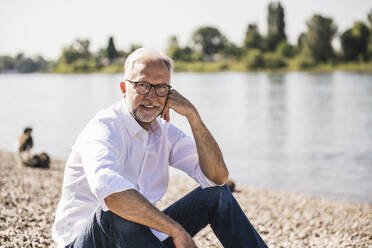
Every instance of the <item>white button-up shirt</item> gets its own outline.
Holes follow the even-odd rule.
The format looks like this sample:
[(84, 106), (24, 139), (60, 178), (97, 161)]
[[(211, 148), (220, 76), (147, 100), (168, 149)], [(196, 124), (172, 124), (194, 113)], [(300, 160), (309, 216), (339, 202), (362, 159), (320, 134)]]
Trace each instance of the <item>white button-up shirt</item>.
[[(111, 194), (130, 189), (134, 189), (141, 193), (150, 203), (154, 204), (163, 197), (167, 190), (169, 177), (168, 170), (170, 165), (183, 171), (199, 183), (203, 188), (217, 185), (206, 177), (200, 169), (196, 147), (194, 140), (172, 125), (158, 118), (152, 123), (148, 131), (144, 130), (136, 121), (129, 112), (123, 100), (110, 107), (99, 112), (87, 125), (79, 135), (73, 147), (65, 168), (61, 199), (58, 206), (52, 232), (53, 236), (59, 247), (64, 247), (73, 241), (78, 234), (82, 232), (89, 219), (93, 217), (96, 206), (101, 205), (104, 211), (108, 210), (104, 199)], [(161, 241), (169, 236), (153, 229), (152, 231)]]

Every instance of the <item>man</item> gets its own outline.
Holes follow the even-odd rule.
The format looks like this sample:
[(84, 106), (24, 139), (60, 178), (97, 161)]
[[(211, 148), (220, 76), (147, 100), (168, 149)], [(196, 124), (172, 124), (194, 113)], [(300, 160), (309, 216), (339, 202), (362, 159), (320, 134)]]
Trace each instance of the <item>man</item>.
[[(100, 112), (84, 129), (73, 146), (66, 165), (61, 200), (59, 204), (53, 229), (53, 237), (60, 247), (178, 247), (196, 247), (192, 237), (209, 223), (217, 236), (225, 247), (267, 247), (252, 226), (225, 184), (228, 177), (228, 172), (219, 147), (203, 123), (196, 108), (184, 97), (170, 86), (172, 65), (172, 60), (151, 49), (142, 48), (135, 51), (129, 56), (125, 64), (125, 82), (120, 83), (123, 100)], [(196, 189), (163, 211), (158, 210), (154, 205), (166, 192), (168, 184), (168, 166), (172, 166), (185, 172), (202, 186)], [(169, 123), (170, 118), (169, 113), (170, 109), (187, 118), (192, 130), (195, 141)]]

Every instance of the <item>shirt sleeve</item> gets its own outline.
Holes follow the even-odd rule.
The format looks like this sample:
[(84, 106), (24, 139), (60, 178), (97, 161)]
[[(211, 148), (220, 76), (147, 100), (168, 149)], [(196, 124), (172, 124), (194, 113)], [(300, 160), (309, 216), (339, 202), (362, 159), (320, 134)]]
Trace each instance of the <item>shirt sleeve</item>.
[(130, 189), (135, 189), (134, 185), (128, 180), (123, 177), (120, 172), (122, 169), (120, 165), (120, 157), (119, 150), (123, 150), (119, 133), (117, 133), (113, 127), (107, 124), (100, 122), (94, 122), (86, 131), (82, 142), (77, 146), (80, 153), (84, 169), (90, 189), (98, 201), (101, 205), (103, 210), (105, 211), (109, 210), (104, 199), (108, 196), (114, 193)]
[(219, 186), (205, 176), (200, 167), (199, 162), (196, 145), (194, 140), (190, 137), (185, 134), (180, 130), (177, 129), (176, 140), (171, 150), (170, 157), (170, 166), (181, 170), (184, 172), (200, 184), (201, 188), (206, 188), (208, 187)]

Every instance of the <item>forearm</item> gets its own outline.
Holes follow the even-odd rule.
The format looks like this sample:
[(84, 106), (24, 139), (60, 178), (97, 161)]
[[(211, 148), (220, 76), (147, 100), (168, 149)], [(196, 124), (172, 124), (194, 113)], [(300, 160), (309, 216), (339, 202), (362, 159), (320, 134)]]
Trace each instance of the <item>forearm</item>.
[(217, 143), (207, 128), (202, 121), (201, 118), (196, 109), (186, 116), (190, 124), (196, 144), (199, 158), (199, 162), (201, 169), (206, 176), (211, 180), (217, 184), (222, 184), (226, 182), (228, 178), (228, 171), (225, 164), (222, 153)]
[(169, 235), (174, 238), (180, 232), (184, 231), (181, 225), (159, 210), (154, 206), (136, 190), (132, 189), (112, 194), (105, 198), (106, 205), (112, 212), (121, 217), (127, 220), (141, 224), (165, 233)]

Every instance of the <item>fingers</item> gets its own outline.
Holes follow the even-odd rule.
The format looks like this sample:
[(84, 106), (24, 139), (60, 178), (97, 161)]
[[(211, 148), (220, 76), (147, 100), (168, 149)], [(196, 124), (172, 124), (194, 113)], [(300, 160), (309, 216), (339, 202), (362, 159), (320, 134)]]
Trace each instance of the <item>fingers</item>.
[(170, 121), (170, 118), (169, 111), (170, 113), (169, 104), (167, 103), (163, 110), (161, 114), (161, 118), (162, 118), (168, 122)]
[(165, 119), (168, 123), (170, 120), (170, 111), (168, 110), (165, 116), (166, 117)]

